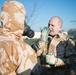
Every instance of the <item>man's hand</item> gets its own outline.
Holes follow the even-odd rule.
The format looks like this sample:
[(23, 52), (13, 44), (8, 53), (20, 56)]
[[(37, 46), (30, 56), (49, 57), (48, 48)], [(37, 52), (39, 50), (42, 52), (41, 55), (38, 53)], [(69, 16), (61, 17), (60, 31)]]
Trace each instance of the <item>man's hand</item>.
[(46, 60), (46, 63), (50, 65), (54, 65), (56, 61), (56, 57), (55, 59), (54, 55), (48, 54), (44, 56)]
[[(48, 40), (49, 28), (48, 27), (44, 27), (41, 32), (41, 36), (40, 39), (31, 46), (36, 52), (40, 49), (43, 50), (43, 49), (45, 46)], [(43, 52), (41, 51), (40, 52), (39, 50), (38, 55), (41, 55), (39, 53)]]
[(46, 63), (49, 65), (54, 65), (55, 67), (64, 65), (65, 64), (63, 60), (59, 58), (54, 57), (54, 55), (50, 54), (48, 54), (44, 56), (46, 60)]
[(48, 27), (44, 27), (41, 32), (41, 40), (46, 41), (48, 40), (49, 28)]

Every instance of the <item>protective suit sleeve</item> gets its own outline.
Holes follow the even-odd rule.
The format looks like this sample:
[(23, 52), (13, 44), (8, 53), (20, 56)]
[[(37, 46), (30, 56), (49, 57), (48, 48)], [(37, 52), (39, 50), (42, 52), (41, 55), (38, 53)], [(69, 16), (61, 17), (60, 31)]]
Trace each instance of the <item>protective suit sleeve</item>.
[[(38, 50), (42, 50), (43, 51), (43, 50), (45, 47), (48, 41), (48, 37), (49, 31), (48, 27), (44, 27), (41, 31), (41, 36), (39, 40), (32, 45), (32, 47), (35, 51), (39, 53)], [(42, 52), (41, 52), (41, 53), (42, 53)]]

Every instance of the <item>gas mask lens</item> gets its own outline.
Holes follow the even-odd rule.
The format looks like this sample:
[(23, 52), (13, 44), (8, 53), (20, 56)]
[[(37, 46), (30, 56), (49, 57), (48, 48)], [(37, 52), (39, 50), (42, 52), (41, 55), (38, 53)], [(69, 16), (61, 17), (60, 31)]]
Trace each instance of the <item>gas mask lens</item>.
[(25, 25), (23, 33), (23, 36), (28, 36), (26, 37), (33, 38), (34, 36), (34, 31), (29, 27), (31, 26)]

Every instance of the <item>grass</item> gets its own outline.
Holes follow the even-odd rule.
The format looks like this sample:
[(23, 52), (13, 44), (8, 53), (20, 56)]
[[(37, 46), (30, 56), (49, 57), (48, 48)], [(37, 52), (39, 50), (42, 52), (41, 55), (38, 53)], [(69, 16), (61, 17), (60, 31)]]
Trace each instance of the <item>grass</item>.
[[(24, 41), (30, 45), (34, 44), (38, 39), (24, 39)], [(74, 40), (75, 42), (76, 44), (76, 40)]]
[(34, 44), (38, 39), (24, 39), (24, 41), (30, 45)]

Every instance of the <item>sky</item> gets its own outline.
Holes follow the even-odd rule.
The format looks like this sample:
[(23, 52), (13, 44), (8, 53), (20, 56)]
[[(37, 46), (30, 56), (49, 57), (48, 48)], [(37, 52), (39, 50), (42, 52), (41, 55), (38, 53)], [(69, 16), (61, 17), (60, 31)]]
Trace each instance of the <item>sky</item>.
[[(49, 19), (54, 16), (58, 16), (62, 18), (63, 22), (62, 30), (67, 31), (72, 28), (76, 28), (76, 0), (16, 0), (20, 2), (24, 5), (24, 6), (26, 10), (26, 21), (27, 23), (31, 28), (32, 29), (35, 31), (40, 31), (43, 27), (48, 26)], [(5, 1), (8, 1), (6, 0), (0, 0), (0, 14), (1, 12), (1, 8), (3, 5)]]

